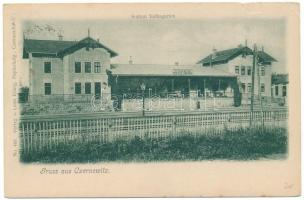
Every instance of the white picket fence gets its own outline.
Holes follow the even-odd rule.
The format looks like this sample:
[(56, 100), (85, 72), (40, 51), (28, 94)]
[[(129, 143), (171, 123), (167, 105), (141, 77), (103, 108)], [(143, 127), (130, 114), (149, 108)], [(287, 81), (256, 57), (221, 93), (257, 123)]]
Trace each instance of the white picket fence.
[(182, 115), (174, 114), (176, 115), (135, 117), (102, 117), (98, 116), (94, 117), (94, 113), (90, 118), (72, 118), (68, 115), (57, 118), (41, 119), (32, 117), (29, 119), (23, 118), (20, 122), (20, 144), (21, 150), (26, 152), (56, 148), (57, 145), (69, 143), (75, 141), (94, 141), (104, 143), (119, 139), (130, 139), (136, 136), (143, 138), (157, 138), (176, 137), (186, 133), (198, 135), (205, 134), (221, 134), (226, 130), (236, 129), (241, 127), (248, 128), (251, 114), (253, 118), (253, 124), (258, 126), (263, 124), (267, 127), (286, 127), (287, 123), (288, 113), (286, 109), (276, 109), (278, 110), (258, 111), (250, 112), (246, 111), (230, 112), (223, 112), (219, 113), (213, 112), (206, 112)]

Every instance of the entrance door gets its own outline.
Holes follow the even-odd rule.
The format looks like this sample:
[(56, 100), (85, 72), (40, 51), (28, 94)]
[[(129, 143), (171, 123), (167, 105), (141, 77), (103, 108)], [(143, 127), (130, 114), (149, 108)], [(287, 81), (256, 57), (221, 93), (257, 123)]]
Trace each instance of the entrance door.
[(95, 82), (95, 96), (96, 98), (100, 98), (101, 94), (101, 83), (99, 82)]

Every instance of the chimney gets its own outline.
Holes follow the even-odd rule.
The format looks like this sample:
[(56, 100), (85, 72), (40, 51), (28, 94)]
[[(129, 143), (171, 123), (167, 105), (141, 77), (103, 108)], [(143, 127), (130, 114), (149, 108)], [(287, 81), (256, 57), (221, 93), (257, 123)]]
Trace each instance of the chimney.
[(179, 62), (176, 61), (174, 64), (175, 66), (179, 66)]
[(264, 52), (264, 46), (262, 46), (262, 52)]
[(130, 56), (129, 60), (129, 64), (133, 64), (132, 56)]
[(97, 40), (98, 44), (100, 41), (98, 37)]

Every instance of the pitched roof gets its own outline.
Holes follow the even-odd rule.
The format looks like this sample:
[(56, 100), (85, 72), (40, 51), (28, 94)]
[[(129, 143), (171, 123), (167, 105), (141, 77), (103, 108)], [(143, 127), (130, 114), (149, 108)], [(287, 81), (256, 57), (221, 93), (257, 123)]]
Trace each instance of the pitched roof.
[[(237, 47), (239, 48), (226, 49), (228, 50), (217, 51), (214, 56), (214, 53), (209, 55), (203, 59), (198, 62), (198, 64), (202, 63), (205, 67), (206, 66), (210, 65), (210, 63), (215, 64), (219, 64), (226, 63), (236, 57), (243, 54), (247, 55), (251, 55), (254, 53), (253, 52), (250, 48), (246, 47)], [(261, 62), (271, 62), (278, 61), (264, 51), (258, 51), (257, 54), (260, 63)]]
[(87, 37), (82, 40), (63, 50), (58, 52), (59, 55), (65, 55), (71, 53), (72, 53), (77, 50), (81, 48), (101, 48), (105, 49), (110, 53), (111, 57), (117, 56), (118, 54), (109, 48), (95, 40), (90, 37)]
[(287, 84), (289, 82), (288, 79), (288, 74), (272, 74), (272, 76), (271, 83), (274, 84)]
[(209, 65), (211, 61), (213, 65), (214, 64), (225, 63), (241, 54), (252, 54), (252, 50), (250, 48), (246, 47), (237, 47), (239, 48), (235, 48), (219, 51), (217, 51), (214, 56), (214, 54), (211, 54), (206, 57), (198, 62), (198, 64), (201, 63), (204, 65)]
[(207, 68), (196, 65), (168, 65), (146, 64), (112, 64), (111, 66), (111, 70), (109, 70), (112, 75), (123, 76), (188, 76), (195, 77), (193, 76), (201, 77), (199, 76), (212, 77), (235, 77), (235, 75), (231, 73), (225, 72), (224, 71), (212, 68)]
[(23, 54), (23, 58), (28, 58), (28, 53), (31, 53), (39, 55), (48, 55), (58, 57), (60, 57), (73, 52), (79, 49), (84, 47), (95, 48), (103, 48), (107, 50), (111, 55), (111, 57), (118, 55), (118, 54), (104, 45), (93, 39), (89, 37), (87, 37), (80, 41), (71, 41), (49, 40), (43, 40), (25, 39), (24, 42)]
[(259, 61), (260, 62), (275, 62), (278, 61), (271, 56), (265, 52), (263, 51), (258, 51), (257, 54)]

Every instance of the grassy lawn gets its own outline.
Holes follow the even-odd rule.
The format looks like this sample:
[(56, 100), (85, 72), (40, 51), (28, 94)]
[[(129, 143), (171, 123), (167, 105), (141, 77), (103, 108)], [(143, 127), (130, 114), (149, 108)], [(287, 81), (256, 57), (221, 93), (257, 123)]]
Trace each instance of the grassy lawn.
[(187, 133), (182, 136), (174, 138), (158, 139), (143, 139), (136, 137), (128, 141), (118, 140), (104, 144), (100, 144), (97, 142), (71, 142), (68, 144), (61, 144), (55, 149), (46, 151), (27, 153), (21, 153), (20, 158), (21, 162), (28, 163), (87, 163), (115, 161), (122, 162), (144, 162), (167, 161), (182, 161), (189, 160), (193, 161), (202, 160), (251, 160), (267, 158), (269, 159), (278, 158), (272, 155), (287, 155), (287, 128), (277, 128), (269, 129), (255, 128), (253, 129), (239, 129), (235, 131), (226, 130), (224, 134), (211, 136), (207, 135), (201, 135), (197, 137)]

